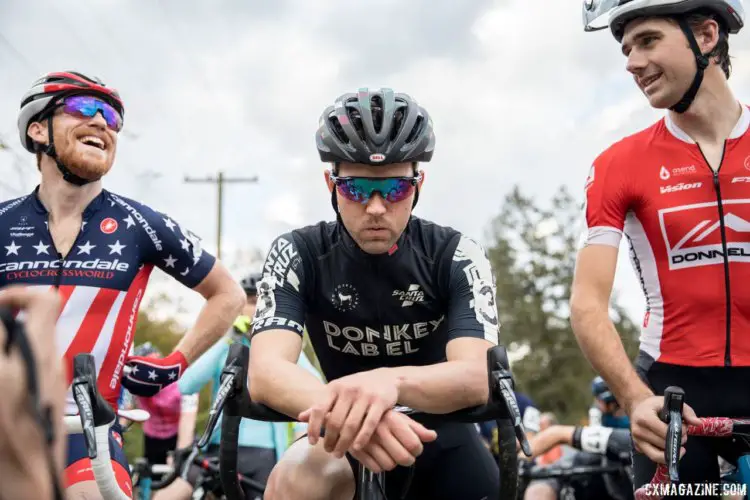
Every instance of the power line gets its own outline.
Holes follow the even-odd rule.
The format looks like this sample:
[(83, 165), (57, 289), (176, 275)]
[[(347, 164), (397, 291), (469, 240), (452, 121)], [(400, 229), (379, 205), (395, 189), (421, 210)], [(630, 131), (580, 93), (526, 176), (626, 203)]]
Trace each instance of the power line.
[(222, 224), (223, 200), (223, 183), (254, 183), (258, 182), (258, 176), (248, 177), (225, 177), (221, 170), (216, 177), (210, 176), (203, 178), (192, 178), (186, 175), (183, 182), (190, 183), (211, 183), (216, 184), (217, 188), (217, 258), (221, 258)]

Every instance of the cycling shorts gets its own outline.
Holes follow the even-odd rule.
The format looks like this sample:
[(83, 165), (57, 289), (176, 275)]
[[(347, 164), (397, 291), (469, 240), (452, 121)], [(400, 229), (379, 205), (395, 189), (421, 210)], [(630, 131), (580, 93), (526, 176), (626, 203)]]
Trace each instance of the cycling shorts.
[[(83, 434), (77, 433), (68, 435), (67, 454), (65, 473), (65, 481), (66, 487), (82, 482), (95, 480)], [(123, 449), (120, 425), (116, 424), (110, 430), (109, 443), (111, 462), (117, 482), (121, 490), (132, 497), (132, 485), (129, 466)]]
[[(238, 473), (246, 477), (267, 485), (268, 478), (272, 470), (276, 463), (276, 453), (274, 449), (253, 447), (239, 446), (237, 455), (238, 465)], [(195, 464), (191, 464), (184, 479), (195, 488), (203, 472), (201, 468)], [(205, 458), (219, 457), (219, 445), (214, 444), (210, 444), (204, 454)], [(242, 487), (247, 499), (254, 499), (258, 493), (254, 491), (248, 486), (243, 483)]]
[[(685, 390), (685, 402), (700, 416), (750, 417), (750, 398), (746, 397), (750, 386), (750, 367), (692, 367), (653, 362), (643, 354), (638, 358), (637, 367), (640, 375), (657, 395), (662, 395), (667, 386), (678, 386)], [(719, 456), (735, 465), (739, 456), (749, 451), (748, 446), (739, 439), (695, 437), (690, 435), (685, 446), (686, 452), (679, 464), (680, 480), (684, 483), (716, 483), (720, 482)], [(656, 466), (644, 455), (634, 451), (634, 486), (637, 488), (651, 480)], [(691, 499), (715, 497), (690, 496)]]
[[(413, 467), (404, 467), (398, 466), (385, 474), (384, 490), (386, 498), (401, 499), (413, 499), (450, 500), (456, 499), (475, 500), (498, 498), (500, 485), (498, 465), (473, 424), (446, 423), (432, 428), (438, 433), (437, 439), (430, 443), (425, 443), (423, 453), (417, 458)], [(350, 455), (346, 454), (356, 479), (359, 463)], [(406, 488), (408, 493), (402, 497)]]

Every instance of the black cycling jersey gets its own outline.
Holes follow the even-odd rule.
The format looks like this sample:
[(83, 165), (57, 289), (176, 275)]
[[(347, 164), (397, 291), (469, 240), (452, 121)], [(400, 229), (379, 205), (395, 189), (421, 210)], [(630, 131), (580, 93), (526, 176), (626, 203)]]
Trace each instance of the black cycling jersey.
[(326, 379), (330, 381), (349, 374), (381, 367), (434, 364), (445, 360), (447, 342), (458, 337), (482, 337), (494, 345), (498, 344), (498, 323), (495, 299), (495, 284), (490, 265), (481, 246), (455, 230), (412, 217), (404, 233), (387, 254), (373, 255), (363, 252), (339, 224), (323, 222), (284, 234), (275, 240), (265, 262), (262, 280), (258, 283), (258, 304), (253, 323), (253, 333), (277, 329), (293, 330), (301, 335), (306, 328)]
[[(355, 373), (382, 367), (434, 364), (446, 360), (446, 345), (453, 339), (463, 337), (483, 338), (493, 345), (498, 344), (498, 326), (495, 282), (491, 267), (480, 245), (455, 230), (412, 217), (398, 242), (385, 254), (371, 255), (362, 251), (339, 223), (321, 223), (284, 234), (275, 240), (265, 262), (262, 280), (258, 284), (258, 303), (253, 324), (253, 334), (276, 329), (290, 330), (302, 334), (305, 327), (327, 381)], [(477, 500), (497, 497), (499, 490), (497, 466), (471, 424), (445, 424), (437, 428), (438, 440), (425, 445), (425, 451), (416, 461), (413, 472), (401, 466), (386, 474), (385, 487), (389, 498), (400, 498), (405, 488), (410, 492), (406, 498), (456, 499)], [(349, 456), (353, 468), (357, 463)]]

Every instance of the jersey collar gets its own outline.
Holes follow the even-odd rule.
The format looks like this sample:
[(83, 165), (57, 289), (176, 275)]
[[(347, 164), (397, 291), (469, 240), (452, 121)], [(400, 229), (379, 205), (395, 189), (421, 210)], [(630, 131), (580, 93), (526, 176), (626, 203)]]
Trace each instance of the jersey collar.
[[(91, 201), (83, 211), (82, 218), (86, 219), (102, 207), (105, 202), (105, 198), (108, 198), (108, 193), (106, 190), (102, 189), (100, 193)], [(48, 211), (39, 198), (39, 185), (37, 185), (30, 196), (33, 207), (39, 214), (47, 215)]]
[[(750, 111), (746, 105), (741, 105), (742, 110), (740, 118), (727, 139), (736, 139), (745, 134), (750, 126)], [(670, 114), (665, 115), (665, 124), (667, 129), (673, 136), (682, 141), (691, 144), (695, 144), (695, 141), (685, 132), (677, 126), (671, 118)]]
[(405, 244), (406, 244), (409, 230), (413, 216), (412, 216), (404, 231), (388, 253), (380, 254), (370, 254), (362, 250), (353, 239), (341, 221), (337, 223), (344, 245), (350, 253), (356, 257), (367, 259), (371, 261), (379, 261), (397, 257), (401, 254)]

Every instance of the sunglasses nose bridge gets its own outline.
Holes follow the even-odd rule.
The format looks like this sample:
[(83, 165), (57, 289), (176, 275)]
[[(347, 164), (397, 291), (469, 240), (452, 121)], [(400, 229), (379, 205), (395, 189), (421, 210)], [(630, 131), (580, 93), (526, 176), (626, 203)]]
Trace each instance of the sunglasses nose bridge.
[(369, 198), (365, 203), (366, 207), (366, 213), (373, 215), (379, 215), (387, 212), (386, 201), (380, 192), (381, 191), (374, 191)]

